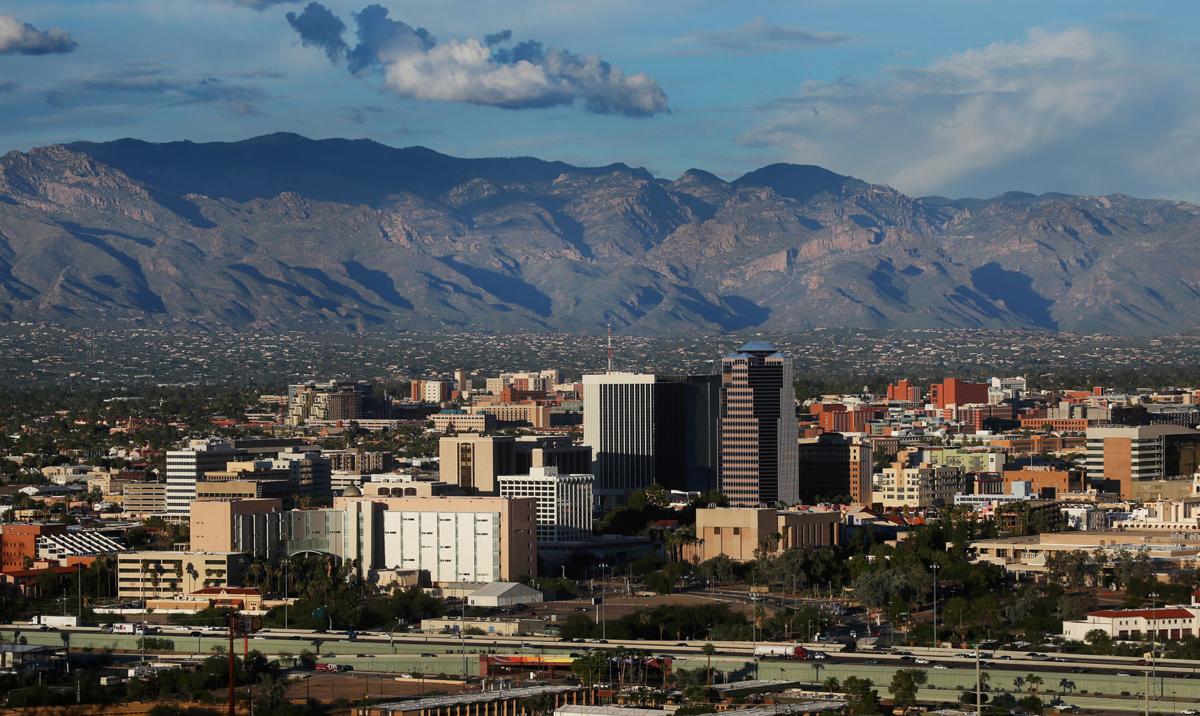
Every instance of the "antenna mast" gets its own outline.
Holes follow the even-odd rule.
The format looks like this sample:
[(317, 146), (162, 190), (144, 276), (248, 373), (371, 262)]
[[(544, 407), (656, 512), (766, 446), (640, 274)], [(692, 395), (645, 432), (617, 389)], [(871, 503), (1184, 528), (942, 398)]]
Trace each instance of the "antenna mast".
[(607, 372), (611, 374), (613, 371), (613, 357), (612, 332), (611, 319), (607, 325)]

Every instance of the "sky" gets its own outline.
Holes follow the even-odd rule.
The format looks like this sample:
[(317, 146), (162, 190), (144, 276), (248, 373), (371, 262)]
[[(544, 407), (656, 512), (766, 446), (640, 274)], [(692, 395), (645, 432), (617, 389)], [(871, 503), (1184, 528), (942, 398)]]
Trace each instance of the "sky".
[(1006, 191), (1124, 194), (1200, 201), (1200, 3), (1090, 0), (589, 0), (319, 0), (6, 0), (0, 7), (0, 152), (61, 142), (132, 137), (153, 141), (231, 141), (283, 130), (313, 137), (365, 137), (393, 146), (421, 145), (455, 156), (533, 156), (590, 165), (625, 162), (670, 179), (695, 166), (729, 179), (775, 161), (817, 165), (917, 195), (990, 197)]

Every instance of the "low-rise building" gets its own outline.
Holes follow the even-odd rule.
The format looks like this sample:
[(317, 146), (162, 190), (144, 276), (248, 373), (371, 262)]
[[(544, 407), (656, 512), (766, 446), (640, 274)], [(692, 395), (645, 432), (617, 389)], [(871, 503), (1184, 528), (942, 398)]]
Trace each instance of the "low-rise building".
[(1143, 609), (1108, 609), (1089, 612), (1084, 619), (1063, 621), (1063, 638), (1074, 641), (1084, 641), (1089, 632), (1099, 630), (1114, 640), (1149, 641), (1153, 639), (1161, 642), (1176, 641), (1189, 637), (1200, 637), (1200, 608), (1192, 607), (1171, 606), (1163, 608)]
[(702, 562), (720, 555), (742, 562), (756, 559), (755, 551), (762, 550), (772, 553), (804, 546), (820, 547), (841, 544), (841, 513), (837, 511), (814, 510), (802, 511), (797, 509), (781, 510), (769, 508), (701, 508), (696, 511), (696, 542), (685, 547), (684, 556), (691, 561)]
[(464, 629), (468, 632), (476, 631), (493, 636), (537, 636), (545, 633), (546, 623), (540, 619), (512, 618), (469, 618), (465, 621), (458, 617), (444, 617), (440, 618), (423, 619), (420, 624), (421, 631), (426, 633), (443, 634), (450, 633), (457, 634)]
[(167, 485), (163, 482), (136, 482), (123, 484), (122, 489), (122, 507), (127, 516), (135, 518), (143, 518), (163, 513), (167, 510)]
[(140, 599), (172, 597), (192, 592), (203, 587), (221, 587), (240, 584), (247, 560), (245, 554), (232, 552), (217, 553), (210, 552), (143, 551), (122, 553), (118, 557), (118, 597), (124, 599)]
[(505, 608), (540, 603), (544, 600), (542, 592), (518, 582), (494, 582), (483, 586), (473, 592), (467, 597), (467, 601), (470, 606), (484, 608)]

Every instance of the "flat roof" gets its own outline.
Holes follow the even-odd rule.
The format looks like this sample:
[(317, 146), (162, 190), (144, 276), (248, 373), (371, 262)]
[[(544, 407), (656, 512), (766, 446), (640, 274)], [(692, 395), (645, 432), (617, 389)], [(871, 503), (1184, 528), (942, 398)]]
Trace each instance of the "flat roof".
[(541, 695), (576, 691), (582, 687), (575, 686), (564, 686), (544, 685), (538, 686), (465, 693), (438, 697), (392, 702), (374, 705), (367, 708), (388, 711), (413, 711), (464, 704), (485, 703), (505, 699), (518, 699)]

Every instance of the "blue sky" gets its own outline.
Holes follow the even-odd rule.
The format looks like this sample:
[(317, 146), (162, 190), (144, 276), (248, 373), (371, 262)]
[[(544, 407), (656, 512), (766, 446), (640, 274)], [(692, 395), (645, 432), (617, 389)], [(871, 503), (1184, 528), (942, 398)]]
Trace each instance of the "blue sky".
[(314, 137), (368, 137), (393, 146), (422, 145), (459, 156), (531, 155), (586, 164), (622, 161), (670, 178), (693, 166), (730, 178), (771, 162), (813, 163), (916, 194), (991, 196), (1007, 190), (1123, 193), (1200, 201), (1199, 2), (1164, 2), (927, 0), (593, 1), (382, 0), (370, 11), (368, 0), (301, 0), (10, 0), (0, 7), (0, 149), (9, 150), (78, 139), (231, 140), (286, 130)]

